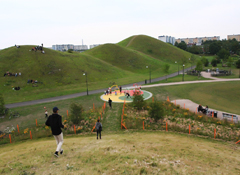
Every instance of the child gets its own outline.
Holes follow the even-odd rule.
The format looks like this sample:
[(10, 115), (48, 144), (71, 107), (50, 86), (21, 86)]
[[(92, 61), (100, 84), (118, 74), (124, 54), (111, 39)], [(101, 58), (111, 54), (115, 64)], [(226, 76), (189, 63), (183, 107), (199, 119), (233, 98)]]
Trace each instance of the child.
[(45, 118), (48, 118), (48, 113), (46, 109), (45, 112)]

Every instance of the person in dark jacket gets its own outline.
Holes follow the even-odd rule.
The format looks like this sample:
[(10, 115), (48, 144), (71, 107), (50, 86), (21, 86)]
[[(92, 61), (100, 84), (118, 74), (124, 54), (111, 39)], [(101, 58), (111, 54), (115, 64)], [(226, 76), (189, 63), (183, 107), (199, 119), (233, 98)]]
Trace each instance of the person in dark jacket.
[(112, 100), (109, 98), (108, 102), (111, 109), (112, 109)]
[(63, 143), (63, 134), (61, 128), (64, 128), (64, 125), (62, 123), (62, 116), (59, 115), (58, 112), (59, 109), (56, 107), (54, 107), (53, 110), (53, 114), (49, 116), (45, 124), (48, 126), (52, 127), (51, 128), (52, 133), (55, 139), (57, 144), (57, 148), (55, 153), (53, 154), (57, 157), (58, 157), (58, 153), (63, 154), (63, 149), (61, 148)]
[(99, 119), (98, 119), (96, 124), (95, 127), (97, 131), (97, 140), (98, 138), (98, 133), (99, 135), (101, 140), (101, 138), (102, 124), (101, 124)]

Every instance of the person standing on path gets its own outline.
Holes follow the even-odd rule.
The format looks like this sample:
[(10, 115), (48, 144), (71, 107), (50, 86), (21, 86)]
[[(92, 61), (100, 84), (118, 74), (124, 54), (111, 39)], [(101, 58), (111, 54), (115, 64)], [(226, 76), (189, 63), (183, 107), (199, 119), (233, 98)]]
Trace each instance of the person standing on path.
[(96, 124), (95, 127), (97, 131), (97, 140), (98, 138), (98, 133), (99, 135), (101, 140), (101, 138), (102, 124), (101, 124), (99, 119), (98, 119)]
[(61, 128), (64, 128), (64, 125), (62, 123), (62, 116), (59, 115), (58, 112), (59, 109), (56, 107), (54, 107), (53, 110), (53, 114), (49, 116), (45, 124), (48, 126), (52, 127), (51, 128), (52, 133), (55, 139), (57, 144), (57, 148), (55, 153), (53, 154), (57, 157), (58, 157), (58, 153), (63, 154), (63, 149), (61, 149), (63, 142), (63, 134)]
[(120, 95), (122, 91), (122, 89), (121, 85), (119, 88), (120, 90)]
[(112, 110), (112, 101), (109, 97), (108, 104), (109, 102), (109, 106)]

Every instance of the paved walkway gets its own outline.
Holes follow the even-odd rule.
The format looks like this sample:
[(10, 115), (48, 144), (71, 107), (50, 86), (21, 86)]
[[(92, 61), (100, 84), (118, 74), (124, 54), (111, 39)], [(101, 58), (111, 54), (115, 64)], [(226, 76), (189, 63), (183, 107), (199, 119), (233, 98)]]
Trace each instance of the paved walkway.
[[(196, 103), (188, 99), (180, 99), (176, 100), (176, 105), (180, 105), (183, 109), (184, 108), (184, 104), (185, 104), (185, 108), (188, 108), (190, 111), (195, 112), (196, 112), (196, 108), (197, 108), (199, 104)], [(215, 111), (219, 112), (217, 114), (217, 118), (222, 119), (223, 119), (222, 114), (222, 113), (226, 113), (228, 112), (219, 111), (215, 109), (209, 108), (210, 111)], [(240, 116), (236, 114), (232, 114), (231, 112), (231, 115), (237, 115), (238, 117), (238, 121), (240, 120)], [(201, 104), (205, 109), (206, 104)], [(170, 101), (173, 103), (175, 103), (175, 100), (172, 100), (174, 101)]]

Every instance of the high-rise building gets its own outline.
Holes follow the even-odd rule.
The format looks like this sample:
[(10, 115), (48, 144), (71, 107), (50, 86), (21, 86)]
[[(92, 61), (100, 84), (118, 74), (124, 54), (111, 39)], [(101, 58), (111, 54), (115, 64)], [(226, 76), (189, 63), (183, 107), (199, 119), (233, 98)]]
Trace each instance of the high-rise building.
[(234, 38), (238, 41), (240, 41), (240, 34), (235, 34), (237, 35), (234, 34), (232, 35), (227, 35), (227, 39), (229, 40), (230, 39), (234, 39)]
[(179, 42), (183, 41), (187, 44), (192, 44), (201, 45), (202, 43), (203, 42), (209, 40), (220, 40), (220, 36), (215, 36), (213, 37), (203, 37), (189, 38), (180, 38), (176, 39), (176, 42), (181, 43)]
[(175, 37), (170, 36), (166, 36), (164, 35), (162, 36), (158, 36), (158, 39), (162, 41), (167, 43), (171, 43), (173, 46), (175, 43)]
[(60, 45), (52, 45), (52, 49), (54, 50), (63, 51), (68, 51), (70, 49), (76, 51), (81, 51), (79, 52), (83, 51), (88, 50), (88, 46), (86, 45), (79, 45), (67, 44), (64, 44)]

